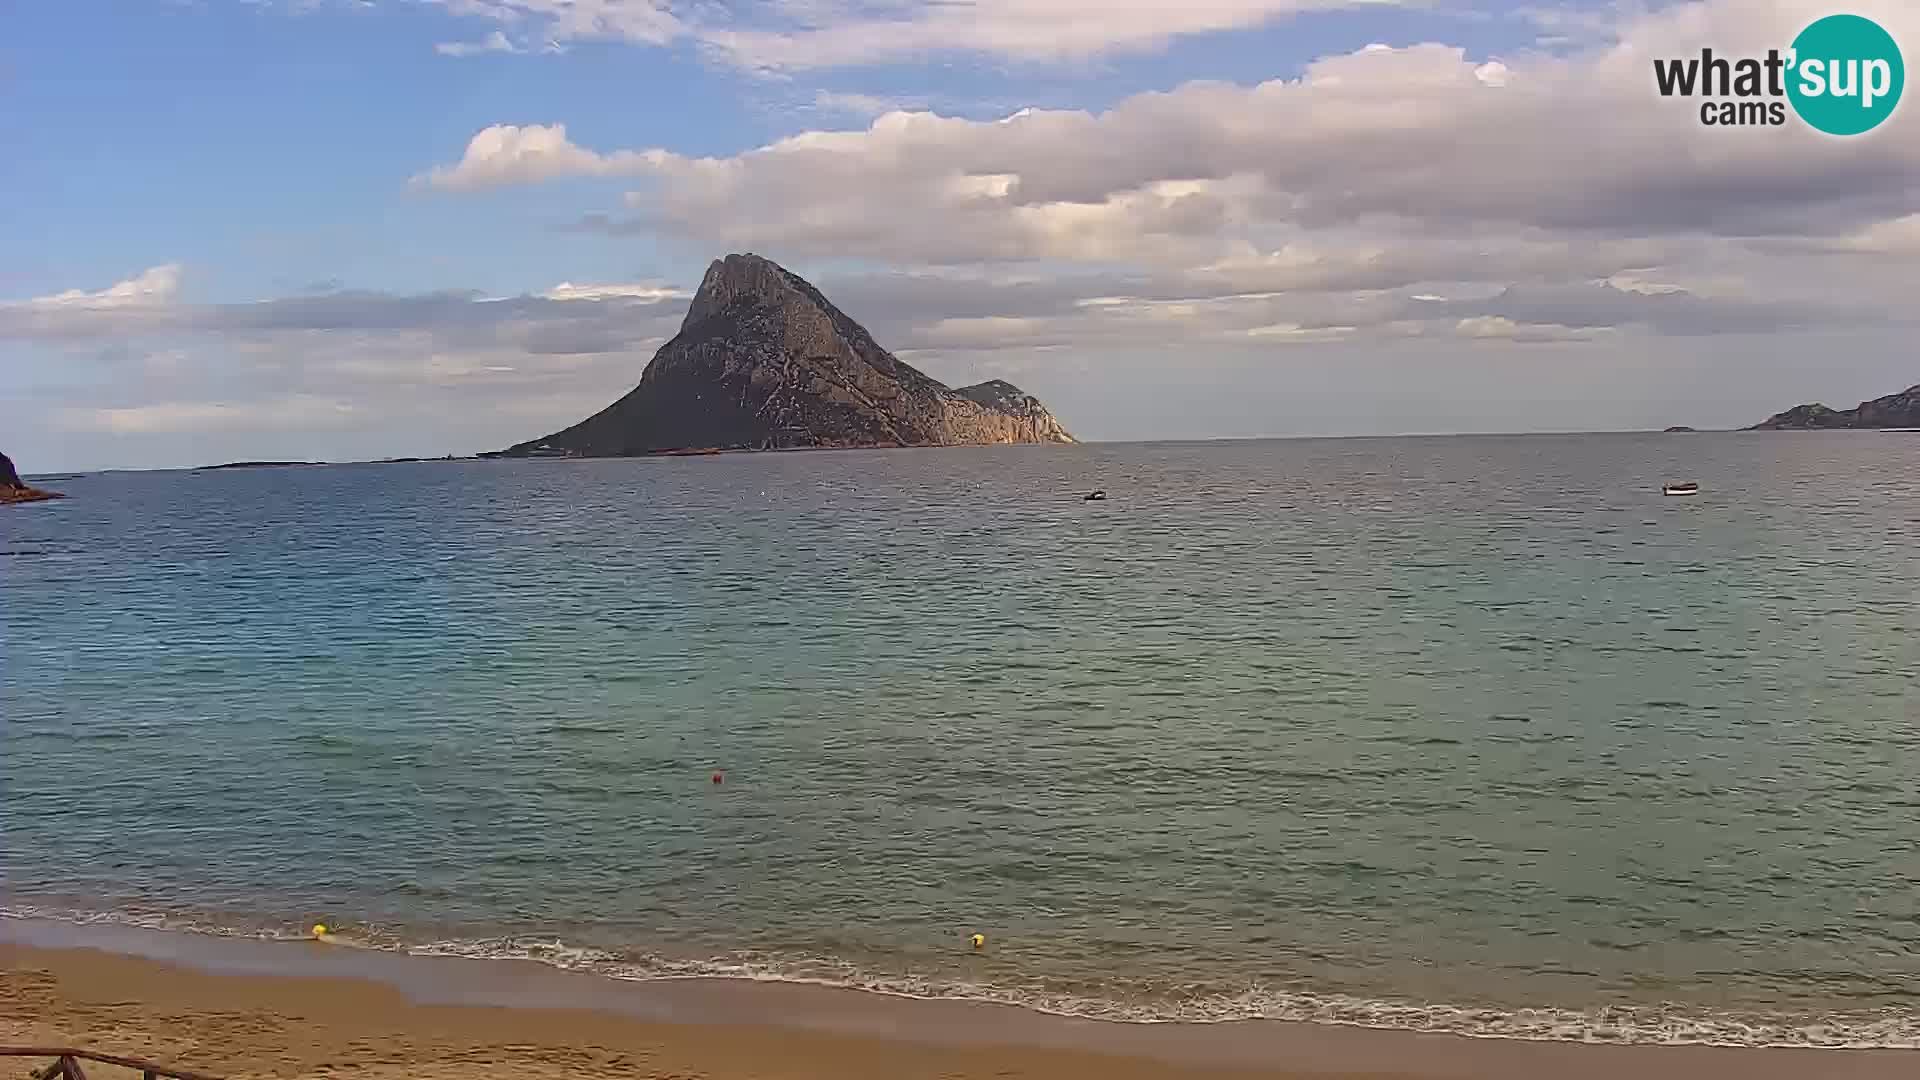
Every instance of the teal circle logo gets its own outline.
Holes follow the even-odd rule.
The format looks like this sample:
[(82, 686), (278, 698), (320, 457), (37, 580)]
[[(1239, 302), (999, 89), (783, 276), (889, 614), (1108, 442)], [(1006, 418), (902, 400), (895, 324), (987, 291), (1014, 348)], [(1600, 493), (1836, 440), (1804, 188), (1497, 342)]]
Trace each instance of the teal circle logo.
[(1806, 27), (1794, 40), (1790, 62), (1793, 67), (1787, 94), (1797, 114), (1813, 128), (1830, 135), (1849, 136), (1870, 131), (1891, 116), (1904, 89), (1904, 65), (1899, 47), (1891, 35), (1875, 21), (1856, 15), (1841, 14), (1824, 17)]

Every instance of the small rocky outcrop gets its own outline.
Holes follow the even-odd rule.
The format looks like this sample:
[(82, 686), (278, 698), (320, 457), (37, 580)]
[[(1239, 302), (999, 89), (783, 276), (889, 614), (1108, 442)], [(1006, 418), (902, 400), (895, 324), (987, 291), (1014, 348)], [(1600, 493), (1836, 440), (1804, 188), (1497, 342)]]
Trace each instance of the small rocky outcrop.
[(656, 353), (632, 391), (597, 414), (559, 432), (507, 448), (501, 456), (623, 456), (729, 450), (929, 446), (1010, 443), (1070, 443), (1076, 441), (1039, 400), (1000, 380), (954, 390), (896, 358), (804, 279), (759, 256), (735, 254), (712, 262), (677, 335)]
[(10, 458), (0, 452), (0, 505), (7, 505), (63, 498), (64, 494), (33, 488), (22, 480)]
[(1675, 426), (1670, 426), (1664, 429), (1664, 433), (1692, 433), (1698, 430), (1690, 426), (1680, 425)]
[(1898, 393), (1863, 402), (1851, 410), (1836, 410), (1819, 403), (1801, 405), (1777, 414), (1746, 430), (1791, 430), (1920, 428), (1920, 384)]

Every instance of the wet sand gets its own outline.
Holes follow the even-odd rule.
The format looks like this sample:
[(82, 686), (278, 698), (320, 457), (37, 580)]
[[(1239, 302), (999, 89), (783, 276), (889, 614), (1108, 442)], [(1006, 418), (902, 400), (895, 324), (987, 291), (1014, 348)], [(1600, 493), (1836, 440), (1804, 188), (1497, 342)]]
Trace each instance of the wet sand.
[[(308, 942), (266, 942), (110, 927), (0, 919), (0, 1044), (71, 1045), (229, 1077), (549, 1078), (599, 1076), (727, 1080), (887, 1080), (992, 1077), (1131, 1080), (1170, 1076), (1366, 1080), (1486, 1077), (1496, 1080), (1654, 1080), (1722, 1076), (1756, 1080), (1869, 1080), (1920, 1075), (1920, 1052), (1624, 1046), (1512, 1041), (1270, 1022), (1130, 1025), (1052, 1017), (1004, 1006), (903, 999), (830, 988), (710, 979), (629, 983), (519, 962), (407, 956)], [(0, 1058), (0, 1077), (23, 1076), (40, 1062)], [(122, 1071), (99, 1066), (88, 1076), (116, 1080)]]

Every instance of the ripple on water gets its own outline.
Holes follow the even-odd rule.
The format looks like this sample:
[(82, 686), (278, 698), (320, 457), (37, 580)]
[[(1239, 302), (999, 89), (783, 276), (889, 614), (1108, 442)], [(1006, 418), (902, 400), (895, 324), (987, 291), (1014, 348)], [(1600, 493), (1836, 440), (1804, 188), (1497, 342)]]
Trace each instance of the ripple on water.
[[(1644, 479), (1674, 472), (1674, 441), (1615, 436), (1023, 448), (658, 461), (449, 463), (405, 471), (303, 470), (277, 477), (165, 473), (76, 478), (60, 518), (9, 516), (1, 548), (0, 861), (10, 903), (79, 895), (110, 911), (165, 898), (170, 918), (241, 909), (269, 922), (315, 905), (394, 930), (395, 942), (575, 941), (641, 973), (747, 971), (1139, 1019), (1262, 1015), (1551, 1037), (1810, 1042), (1906, 1038), (1920, 966), (1910, 939), (1920, 834), (1907, 779), (1920, 773), (1911, 671), (1920, 670), (1919, 553), (1893, 538), (1920, 516), (1920, 443), (1845, 436), (1687, 439), (1687, 468), (1728, 496), (1678, 510)], [(979, 925), (1005, 946), (985, 961), (950, 949), (955, 933)], [(1130, 490), (1095, 514), (1057, 499), (1096, 484)]]

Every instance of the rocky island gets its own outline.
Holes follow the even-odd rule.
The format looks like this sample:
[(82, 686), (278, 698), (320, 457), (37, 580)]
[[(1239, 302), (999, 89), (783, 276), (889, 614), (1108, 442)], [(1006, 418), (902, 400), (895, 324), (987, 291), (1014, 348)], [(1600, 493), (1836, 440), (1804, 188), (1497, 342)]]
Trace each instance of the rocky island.
[(622, 456), (813, 448), (899, 447), (1026, 443), (1071, 443), (1076, 441), (1038, 399), (1001, 380), (953, 389), (896, 358), (809, 283), (771, 261), (753, 254), (735, 254), (712, 262), (676, 336), (655, 353), (633, 390), (600, 412), (568, 428), (488, 456)]
[(1920, 428), (1920, 385), (1915, 385), (1904, 391), (1861, 403), (1852, 410), (1836, 410), (1819, 403), (1801, 405), (1777, 414), (1746, 430), (1798, 430)]
[(19, 475), (13, 462), (4, 453), (0, 453), (0, 505), (7, 505), (63, 498), (64, 494), (38, 489), (27, 485)]

